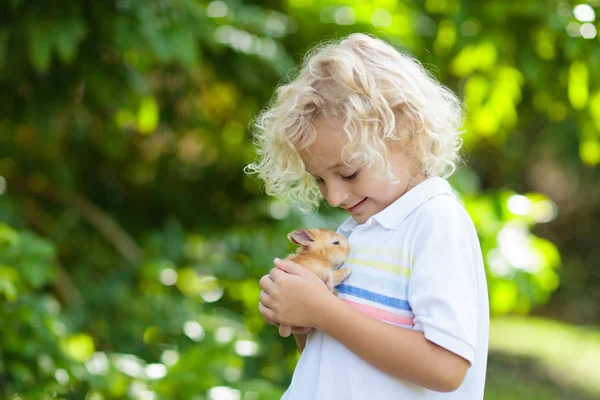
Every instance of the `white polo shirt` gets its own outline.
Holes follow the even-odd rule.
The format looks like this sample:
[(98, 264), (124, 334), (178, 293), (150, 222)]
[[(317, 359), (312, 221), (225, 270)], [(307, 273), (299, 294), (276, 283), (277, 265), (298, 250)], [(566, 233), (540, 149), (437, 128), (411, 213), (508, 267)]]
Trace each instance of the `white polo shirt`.
[(483, 400), (488, 348), (489, 314), (487, 287), (479, 241), (470, 217), (454, 195), (446, 180), (439, 177), (431, 177), (416, 186), (389, 206), (360, 225), (350, 217), (337, 230), (349, 239), (351, 253), (345, 267), (352, 267), (352, 274), (338, 289), (338, 296), (351, 306), (373, 317), (404, 328), (422, 331), (427, 339), (468, 360), (471, 365), (461, 386), (452, 393), (439, 393), (393, 377), (368, 364), (333, 338), (317, 330), (310, 334), (296, 367), (290, 386), (281, 399), (288, 400), (373, 400), (398, 399)]

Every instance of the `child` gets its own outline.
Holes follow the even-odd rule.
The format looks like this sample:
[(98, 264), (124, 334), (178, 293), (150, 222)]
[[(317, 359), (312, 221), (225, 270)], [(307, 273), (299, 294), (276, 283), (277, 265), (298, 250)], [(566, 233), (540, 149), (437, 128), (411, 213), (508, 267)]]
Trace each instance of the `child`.
[(453, 173), (460, 146), (461, 106), (455, 95), (431, 78), (417, 61), (399, 52), (384, 41), (362, 34), (353, 34), (339, 42), (323, 45), (310, 52), (296, 80), (278, 88), (274, 102), (258, 118), (256, 143), (259, 160), (248, 168), (265, 182), (268, 195), (287, 196), (315, 206), (322, 196), (332, 206), (345, 209), (351, 215), (337, 230), (350, 240), (351, 254), (346, 264), (353, 272), (338, 289), (337, 296), (329, 292), (321, 280), (306, 269), (289, 261), (275, 259), (275, 268), (261, 279), (259, 310), (268, 323), (292, 325), (301, 354), (290, 385), (283, 400), (340, 399), (483, 399), (488, 344), (489, 312), (486, 282), (480, 247), (473, 223), (442, 176)]

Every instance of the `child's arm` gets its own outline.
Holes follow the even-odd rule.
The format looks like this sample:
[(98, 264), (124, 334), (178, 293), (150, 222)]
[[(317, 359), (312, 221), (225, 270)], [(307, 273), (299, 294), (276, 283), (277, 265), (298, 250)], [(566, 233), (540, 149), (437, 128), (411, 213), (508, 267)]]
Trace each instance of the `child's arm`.
[(337, 340), (371, 365), (395, 377), (409, 381), (431, 390), (446, 392), (456, 390), (462, 382), (469, 367), (469, 361), (441, 347), (426, 339), (423, 332), (399, 327), (377, 320), (353, 308), (329, 292), (315, 276), (300, 266), (288, 261), (276, 260), (277, 268), (261, 280), (263, 308), (261, 312), (266, 318), (283, 323), (314, 327), (321, 330)]
[(306, 344), (307, 336), (309, 335), (305, 334), (294, 334), (294, 337), (300, 353), (304, 350)]
[[(310, 327), (298, 327), (292, 326), (292, 334), (293, 334), (300, 353), (304, 350), (309, 332), (314, 328)], [(277, 327), (280, 325), (273, 320), (268, 318), (267, 313), (265, 310), (265, 307), (259, 299), (259, 311), (267, 323)], [(261, 298), (265, 295), (261, 292)]]
[(294, 327), (293, 325), (292, 329), (292, 333), (298, 347), (299, 352), (302, 353), (306, 345), (308, 334), (314, 328), (310, 327)]
[(428, 389), (441, 392), (448, 392), (456, 390), (461, 384), (469, 367), (469, 362), (463, 358), (427, 340), (422, 332), (395, 326), (373, 318), (351, 307), (335, 296), (329, 296), (327, 303), (316, 316), (315, 327), (321, 330), (341, 343), (361, 358), (375, 367), (393, 376), (410, 381)]

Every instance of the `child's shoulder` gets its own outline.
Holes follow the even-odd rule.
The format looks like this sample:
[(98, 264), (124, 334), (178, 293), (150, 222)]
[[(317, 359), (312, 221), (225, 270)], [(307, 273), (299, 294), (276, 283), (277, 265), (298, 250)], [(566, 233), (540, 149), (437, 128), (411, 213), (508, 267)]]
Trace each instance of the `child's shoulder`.
[(438, 194), (423, 202), (420, 206), (416, 208), (413, 217), (415, 221), (432, 229), (446, 229), (456, 227), (464, 226), (464, 224), (472, 224), (471, 219), (460, 199), (452, 192)]

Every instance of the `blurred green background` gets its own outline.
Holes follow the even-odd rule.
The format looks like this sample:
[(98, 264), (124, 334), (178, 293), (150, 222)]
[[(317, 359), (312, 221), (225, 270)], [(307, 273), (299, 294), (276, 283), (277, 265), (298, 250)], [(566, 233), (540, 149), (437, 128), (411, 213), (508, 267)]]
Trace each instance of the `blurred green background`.
[(280, 339), (274, 327), (265, 324), (257, 311), (258, 279), (272, 267), (272, 259), (292, 251), (285, 234), (298, 227), (335, 227), (345, 216), (324, 206), (317, 214), (303, 215), (289, 202), (265, 197), (258, 181), (243, 174), (242, 167), (254, 158), (248, 126), (271, 96), (276, 85), (288, 78), (306, 50), (320, 40), (340, 38), (354, 31), (370, 32), (415, 55), (437, 78), (461, 95), (466, 105), (465, 162), (451, 181), (460, 193), (480, 235), (488, 275), (492, 317), (486, 399), (600, 399), (600, 49), (596, 18), (600, 4), (550, 0), (290, 1), (102, 0), (3, 0), (0, 8), (0, 399), (187, 399), (234, 400), (278, 399), (289, 382), (297, 357), (293, 339)]

